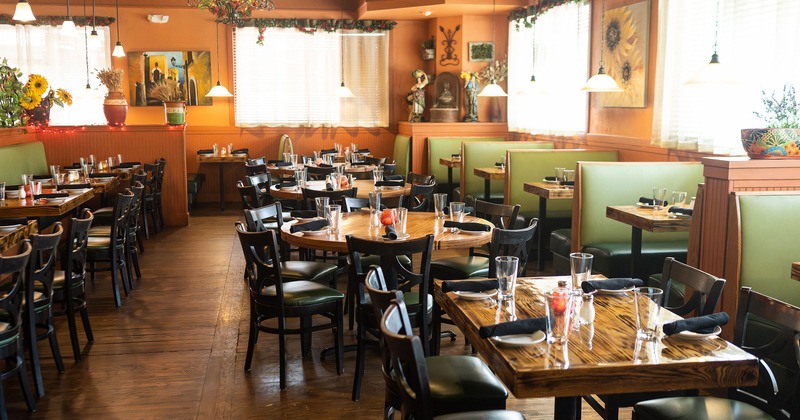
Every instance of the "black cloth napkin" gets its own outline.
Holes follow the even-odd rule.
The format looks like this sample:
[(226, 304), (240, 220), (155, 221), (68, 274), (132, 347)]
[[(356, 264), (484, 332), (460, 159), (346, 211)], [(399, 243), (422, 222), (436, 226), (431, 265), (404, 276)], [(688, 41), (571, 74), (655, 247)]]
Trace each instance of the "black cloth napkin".
[(317, 165), (318, 167), (323, 168), (330, 168), (334, 166), (329, 164), (323, 163), (319, 163), (321, 164)]
[(398, 187), (401, 187), (405, 185), (403, 181), (397, 181), (383, 180), (385, 181), (380, 181), (375, 183), (375, 186)]
[(316, 231), (328, 226), (328, 221), (324, 219), (315, 220), (303, 223), (299, 223), (295, 224), (290, 227), (290, 232), (292, 233), (306, 231)]
[(52, 177), (52, 175), (33, 175), (32, 179), (37, 180), (51, 179)]
[(26, 218), (22, 217), (20, 218), (6, 218), (0, 219), (0, 226), (22, 225), (24, 225), (28, 223)]
[(557, 177), (553, 176), (546, 176), (543, 178), (547, 181), (556, 181), (558, 180)]
[(287, 162), (279, 161), (272, 164), (277, 167), (284, 167), (291, 166), (292, 164), (291, 162)]
[(490, 231), (491, 227), (488, 225), (480, 223), (468, 223), (449, 221), (445, 221), (443, 226), (447, 228), (457, 228), (461, 230), (472, 231)]
[(636, 287), (643, 285), (643, 280), (636, 278), (610, 278), (605, 280), (590, 280), (582, 282), (581, 287), (584, 293), (592, 293), (598, 289), (611, 290), (619, 290), (628, 288), (633, 286)]
[(79, 184), (64, 184), (58, 185), (59, 189), (87, 189), (92, 188), (90, 184), (86, 183), (83, 183)]
[(457, 159), (455, 158), (459, 158), (462, 156), (459, 154), (453, 154), (452, 153), (451, 158)]
[(351, 166), (368, 166), (368, 164), (364, 161), (359, 161), (357, 162), (353, 162), (352, 161)]
[(365, 148), (363, 149), (357, 149), (359, 150), (355, 153), (366, 154), (371, 153), (369, 148)]
[(387, 181), (393, 181), (402, 183), (404, 186), (405, 182), (405, 176), (403, 175), (384, 175), (384, 182)]
[[(640, 203), (650, 205), (654, 205), (655, 201), (653, 198), (641, 197), (640, 196), (639, 201)], [(662, 205), (665, 206), (667, 205), (667, 201), (664, 201)]]
[(337, 152), (338, 151), (334, 148), (335, 149), (323, 149), (321, 150), (321, 154), (336, 154)]
[(284, 181), (280, 183), (280, 188), (288, 188), (297, 186), (296, 181)]
[(480, 292), (496, 289), (499, 287), (498, 282), (495, 278), (494, 280), (470, 280), (444, 281), (442, 284), (442, 288), (443, 292), (457, 291)]
[(691, 331), (696, 333), (705, 334), (712, 333), (715, 329), (716, 326), (725, 326), (729, 321), (729, 316), (725, 311), (708, 315), (675, 321), (663, 324), (662, 329), (665, 335), (671, 335), (685, 331)]
[(290, 212), (290, 216), (294, 218), (313, 218), (317, 217), (317, 214), (316, 210), (293, 210)]
[(668, 212), (673, 213), (691, 216), (693, 213), (693, 209), (689, 208), (680, 207), (676, 206), (673, 206), (668, 209)]
[(334, 191), (334, 188), (332, 183), (328, 182), (326, 182), (326, 191)]
[(197, 151), (197, 154), (213, 154), (213, 150), (211, 149), (201, 149)]
[(547, 317), (540, 317), (506, 322), (493, 325), (483, 326), (479, 328), (479, 334), (481, 338), (487, 338), (495, 336), (501, 336), (517, 334), (531, 334), (537, 331), (544, 331), (547, 327)]
[(574, 186), (574, 181), (560, 181), (559, 184), (563, 186)]
[(133, 168), (133, 166), (140, 165), (142, 164), (139, 162), (133, 161), (131, 162), (123, 162), (121, 163), (116, 167), (121, 168)]
[(93, 173), (88, 176), (91, 178), (98, 178), (113, 177), (117, 175), (113, 173), (103, 173), (97, 172), (99, 173)]
[(495, 162), (495, 166), (498, 167), (504, 167), (504, 164), (501, 162)]
[(386, 225), (385, 228), (385, 235), (382, 236), (387, 239), (394, 240), (398, 238), (398, 235), (393, 225)]
[(41, 194), (35, 195), (33, 197), (34, 199), (49, 198), (60, 198), (69, 197), (69, 193), (45, 193)]
[(250, 151), (249, 150), (248, 148), (242, 148), (240, 149), (235, 149), (231, 151), (230, 150), (230, 154), (246, 154)]
[(74, 165), (73, 163), (73, 166), (66, 166), (62, 169), (67, 170), (79, 170), (82, 168), (78, 165)]

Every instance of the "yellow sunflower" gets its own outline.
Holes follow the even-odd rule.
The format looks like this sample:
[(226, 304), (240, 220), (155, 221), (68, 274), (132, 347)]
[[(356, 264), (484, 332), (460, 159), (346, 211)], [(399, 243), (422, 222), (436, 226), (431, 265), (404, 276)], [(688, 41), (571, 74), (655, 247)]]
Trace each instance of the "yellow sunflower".
[(49, 86), (48, 82), (43, 76), (36, 74), (31, 74), (26, 85), (27, 90), (31, 96), (36, 96), (41, 97), (47, 90)]
[(605, 12), (605, 18), (606, 22), (604, 51), (607, 68), (619, 68), (622, 61), (628, 57), (638, 41), (637, 30), (632, 18), (630, 9), (627, 7), (621, 7)]
[(71, 94), (67, 91), (63, 89), (60, 88), (56, 90), (55, 97), (57, 99), (68, 106), (71, 106), (73, 102), (73, 98)]
[(30, 96), (26, 95), (20, 97), (20, 106), (25, 109), (29, 110), (33, 109), (41, 103), (41, 98), (38, 96)]

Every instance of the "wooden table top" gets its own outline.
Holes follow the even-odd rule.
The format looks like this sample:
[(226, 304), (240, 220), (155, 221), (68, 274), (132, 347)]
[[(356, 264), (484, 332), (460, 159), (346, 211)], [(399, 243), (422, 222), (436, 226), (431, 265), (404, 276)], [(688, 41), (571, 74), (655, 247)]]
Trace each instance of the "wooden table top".
[(64, 198), (55, 199), (33, 200), (30, 196), (23, 199), (15, 198), (8, 198), (4, 201), (0, 202), (0, 218), (25, 217), (60, 216), (65, 214), (94, 197), (95, 193), (93, 189), (87, 189), (78, 194), (70, 195)]
[(244, 155), (227, 155), (223, 156), (203, 155), (197, 155), (196, 160), (200, 163), (245, 163), (248, 157), (245, 153)]
[(27, 224), (23, 224), (15, 227), (9, 226), (8, 227), (0, 226), (0, 253), (23, 240), (28, 238), (33, 234), (38, 232), (38, 224), (36, 220), (29, 220)]
[[(676, 337), (662, 337), (652, 343), (635, 340), (635, 315), (631, 295), (594, 295), (595, 322), (572, 330), (566, 345), (543, 342), (525, 347), (501, 347), (491, 340), (479, 338), (478, 330), (480, 326), (508, 321), (510, 312), (515, 310), (518, 320), (544, 316), (544, 292), (555, 287), (558, 279), (569, 280), (568, 276), (562, 277), (518, 278), (514, 305), (503, 302), (499, 308), (496, 299), (470, 300), (458, 299), (454, 293), (442, 293), (440, 280), (436, 281), (434, 291), (436, 301), (461, 330), (491, 368), (517, 398), (578, 396), (601, 393), (606, 394), (655, 391), (674, 389), (706, 389), (750, 385), (756, 385), (758, 376), (758, 361), (754, 356), (718, 337), (697, 341), (686, 340)], [(659, 324), (681, 318), (667, 310), (661, 310)]]
[(791, 278), (795, 280), (800, 281), (800, 262), (794, 262), (792, 263), (791, 274)]
[(440, 158), (439, 161), (440, 165), (442, 165), (451, 168), (460, 168), (461, 166), (461, 162), (462, 162), (460, 158), (456, 159), (450, 158)]
[(572, 199), (574, 194), (574, 187), (562, 186), (557, 183), (550, 183), (542, 181), (537, 182), (526, 182), (522, 185), (524, 191), (546, 199)]
[(606, 213), (608, 218), (625, 223), (648, 232), (688, 232), (690, 228), (691, 217), (682, 215), (673, 217), (666, 209), (659, 210), (655, 210), (651, 208), (641, 208), (637, 206), (608, 206)]
[[(282, 238), (291, 244), (301, 247), (334, 252), (347, 252), (347, 246), (345, 236), (351, 234), (357, 237), (379, 240), (384, 233), (383, 226), (377, 227), (370, 227), (370, 214), (366, 211), (358, 211), (350, 213), (343, 213), (339, 236), (324, 235), (309, 236), (299, 233), (291, 234), (289, 228), (294, 222), (290, 222), (283, 225), (281, 234)], [(436, 219), (433, 212), (408, 212), (407, 232), (412, 240), (430, 234), (434, 234), (434, 249), (460, 249), (480, 246), (491, 241), (492, 231), (475, 233), (453, 232), (443, 227), (444, 219)], [(490, 222), (483, 219), (471, 216), (465, 216), (464, 222), (476, 222), (493, 226)]]
[[(302, 192), (299, 188), (293, 187), (289, 189), (280, 189), (277, 185), (273, 185), (270, 190), (270, 194), (277, 199), (287, 199), (302, 200)], [(357, 189), (357, 197), (362, 198), (368, 198), (368, 193), (376, 192), (373, 180), (362, 180), (358, 179), (354, 181), (354, 185)], [(410, 195), (411, 185), (407, 183), (404, 187), (384, 187), (380, 191), (383, 197), (395, 197), (403, 195)], [(307, 181), (307, 188), (320, 191), (325, 189), (325, 181), (321, 180)]]
[(485, 179), (492, 180), (505, 180), (505, 169), (498, 167), (484, 167), (482, 168), (475, 168), (473, 172), (477, 176)]

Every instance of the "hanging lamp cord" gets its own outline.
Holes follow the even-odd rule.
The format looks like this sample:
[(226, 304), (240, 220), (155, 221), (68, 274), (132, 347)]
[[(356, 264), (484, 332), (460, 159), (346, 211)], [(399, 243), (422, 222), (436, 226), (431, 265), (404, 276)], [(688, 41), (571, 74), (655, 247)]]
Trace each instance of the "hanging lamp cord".
[(720, 15), (720, 1), (718, 0), (716, 6), (716, 15), (715, 26), (714, 41), (714, 45), (713, 49), (714, 55), (717, 55), (718, 51), (718, 38)]
[(341, 48), (340, 55), (340, 59), (341, 85), (344, 86), (344, 22), (343, 18), (344, 4), (344, 0), (342, 0), (341, 3), (340, 18), (340, 22), (339, 22), (341, 30), (340, 42)]
[(218, 86), (220, 83), (220, 77), (221, 79), (220, 72), (220, 65), (219, 44), (219, 34), (218, 29), (219, 25), (217, 22), (215, 31), (216, 33), (216, 52), (217, 58)]
[[(496, 0), (493, 0), (492, 28), (492, 48), (493, 58), (496, 58), (495, 30), (496, 10)], [(496, 84), (495, 71), (495, 67), (493, 62), (491, 67), (492, 73), (491, 84)]]
[(67, 0), (66, 7), (67, 5), (66, 10), (67, 18), (70, 18), (70, 9), (69, 0)]
[(601, 18), (601, 41), (600, 60), (599, 64), (601, 69), (605, 68), (604, 67), (604, 59), (605, 37), (605, 26), (604, 22), (605, 6), (605, 0), (602, 1)]
[[(86, 77), (86, 89), (91, 89), (90, 81), (88, 52), (88, 41), (87, 26), (85, 23), (83, 27), (84, 32), (85, 50)], [(83, 3), (84, 9), (84, 17), (86, 14), (86, 0), (84, 0), (84, 5)]]
[(118, 38), (117, 42), (120, 43), (120, 31), (119, 12), (119, 0), (117, 0), (116, 3), (116, 22)]
[(535, 82), (535, 55), (536, 51), (535, 36), (535, 23), (536, 25), (535, 19), (532, 24), (532, 67), (531, 71), (532, 73), (531, 78), (531, 82)]

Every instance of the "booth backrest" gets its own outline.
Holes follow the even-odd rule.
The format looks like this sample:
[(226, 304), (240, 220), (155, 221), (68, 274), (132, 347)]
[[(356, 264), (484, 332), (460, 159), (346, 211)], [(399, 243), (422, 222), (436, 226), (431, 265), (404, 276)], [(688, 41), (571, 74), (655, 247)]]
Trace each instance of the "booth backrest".
[[(699, 184), (704, 181), (702, 164), (693, 162), (578, 162), (577, 166), (572, 225), (572, 247), (573, 251), (587, 244), (608, 243), (631, 243), (631, 226), (606, 217), (606, 207), (614, 205), (634, 205), (640, 196), (651, 197), (653, 187), (667, 187), (668, 201), (671, 197), (671, 191), (685, 191), (694, 196)], [(643, 232), (643, 242), (688, 240), (688, 233), (655, 233)]]
[[(474, 169), (482, 167), (495, 167), (496, 162), (501, 162), (505, 156), (508, 149), (554, 149), (554, 142), (529, 142), (509, 141), (507, 142), (464, 142), (461, 149), (462, 159), (460, 188), (461, 188), (461, 198), (470, 196), (480, 198), (485, 195), (485, 179), (474, 175)], [(504, 192), (504, 182), (494, 181), (490, 185), (492, 196), (501, 196)]]
[(393, 158), (397, 165), (394, 172), (396, 174), (406, 175), (410, 170), (411, 152), (410, 148), (411, 144), (411, 137), (397, 134), (394, 143)]
[[(438, 183), (447, 183), (447, 168), (439, 163), (439, 158), (450, 158), (453, 154), (457, 154), (461, 153), (461, 142), (502, 142), (506, 140), (501, 137), (428, 137), (429, 172), (436, 177)], [(453, 174), (453, 181), (454, 185), (458, 185), (460, 181), (460, 172), (454, 167)]]
[(50, 173), (45, 153), (44, 147), (42, 142), (31, 142), (0, 147), (0, 181), (4, 181), (8, 184), (17, 185), (21, 183), (21, 174), (45, 175)]
[[(520, 214), (526, 218), (539, 217), (538, 210), (539, 197), (524, 191), (523, 183), (541, 181), (547, 176), (554, 176), (554, 167), (562, 167), (575, 170), (578, 161), (605, 161), (614, 162), (618, 160), (618, 151), (598, 151), (577, 149), (531, 150), (509, 149), (507, 155), (505, 204), (521, 204)], [(547, 204), (547, 214), (551, 217), (570, 217), (572, 209), (572, 200), (549, 200)]]

